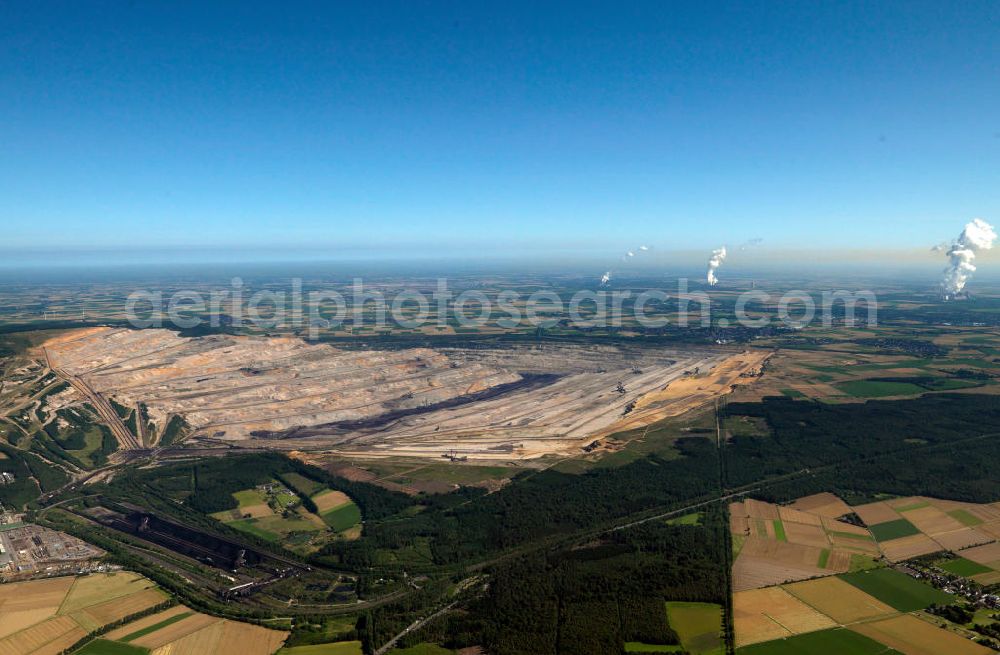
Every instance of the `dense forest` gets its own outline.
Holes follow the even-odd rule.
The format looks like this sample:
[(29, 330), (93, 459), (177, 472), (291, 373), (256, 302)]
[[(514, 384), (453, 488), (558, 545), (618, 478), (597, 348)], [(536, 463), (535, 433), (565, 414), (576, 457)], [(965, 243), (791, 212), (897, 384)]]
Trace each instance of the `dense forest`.
[(800, 472), (804, 474), (795, 480), (765, 488), (755, 495), (777, 499), (786, 499), (815, 491), (832, 491), (852, 500), (866, 500), (879, 493), (906, 495), (921, 494), (975, 502), (988, 502), (1000, 499), (1000, 481), (994, 473), (1000, 450), (1000, 397), (990, 395), (942, 394), (904, 400), (835, 405), (782, 398), (767, 398), (759, 404), (729, 404), (724, 411), (730, 416), (742, 415), (765, 418), (770, 429), (767, 436), (734, 436), (724, 450), (726, 478), (729, 488), (752, 484), (772, 476)]
[[(622, 652), (624, 641), (636, 641), (656, 645), (678, 645), (677, 635), (667, 622), (664, 600), (695, 600), (726, 604), (728, 530), (723, 507), (714, 505), (707, 513), (704, 526), (672, 526), (658, 521), (607, 534), (604, 538), (549, 552), (537, 552), (509, 560), (491, 568), (486, 593), (468, 604), (467, 608), (405, 637), (402, 646), (432, 641), (455, 649), (480, 644), (496, 655), (604, 655)], [(362, 620), (360, 634), (367, 644), (380, 644), (405, 626), (406, 607), (391, 605), (369, 612)]]

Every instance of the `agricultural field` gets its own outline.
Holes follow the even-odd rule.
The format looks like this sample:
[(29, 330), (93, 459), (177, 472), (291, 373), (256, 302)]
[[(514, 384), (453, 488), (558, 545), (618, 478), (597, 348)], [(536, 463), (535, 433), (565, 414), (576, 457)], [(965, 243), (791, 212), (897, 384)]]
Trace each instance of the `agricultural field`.
[[(970, 334), (969, 338), (983, 338), (980, 342), (954, 341), (954, 334), (931, 335), (926, 339), (914, 339), (911, 334), (898, 337), (900, 352), (871, 343), (892, 340), (894, 329), (882, 326), (876, 331), (811, 331), (811, 337), (830, 340), (825, 346), (787, 350), (772, 357), (769, 377), (756, 387), (758, 397), (779, 394), (789, 398), (818, 400), (833, 403), (856, 403), (879, 398), (910, 398), (929, 393), (952, 392), (997, 393), (995, 380), (1000, 364), (994, 360), (999, 352), (996, 338)], [(903, 353), (907, 342), (913, 343), (914, 354)], [(780, 341), (762, 340), (762, 345), (779, 345)]]
[[(897, 562), (942, 551), (950, 551), (969, 563), (956, 562), (943, 569), (988, 585), (1000, 581), (1000, 507), (996, 504), (974, 504), (923, 497), (902, 497), (851, 507), (832, 494), (817, 494), (780, 506), (750, 499), (730, 504), (730, 528), (736, 557), (733, 569), (734, 589), (738, 591), (837, 573), (853, 572), (872, 567), (873, 560), (883, 556), (890, 561)], [(854, 513), (868, 528), (837, 519)]]
[(868, 637), (844, 628), (831, 628), (825, 630), (797, 635), (777, 640), (741, 647), (736, 650), (737, 655), (815, 655), (822, 654), (851, 655), (901, 655), (898, 651), (888, 648), (883, 644)]
[(362, 655), (361, 641), (349, 641), (345, 642), (281, 648), (276, 655)]
[(150, 653), (154, 655), (202, 655), (206, 653), (236, 655), (271, 655), (280, 648), (289, 633), (202, 614), (180, 605), (142, 618), (115, 629), (102, 636), (101, 640), (88, 645), (89, 650), (80, 651), (98, 655), (105, 653), (109, 655), (140, 653)]
[(120, 572), (108, 574), (95, 574), (79, 577), (63, 577), (6, 584), (1, 587), (0, 602), (0, 651), (3, 655), (56, 654), (71, 646), (94, 630), (169, 601), (168, 596), (147, 579), (132, 573)]
[(311, 498), (316, 505), (319, 516), (336, 532), (343, 532), (357, 525), (361, 520), (361, 514), (360, 510), (347, 495), (340, 491), (326, 490), (315, 495)]
[(939, 568), (952, 574), (967, 578), (973, 578), (978, 575), (988, 574), (992, 572), (992, 568), (964, 558), (958, 557), (938, 564)]
[[(234, 492), (232, 496), (238, 505), (235, 509), (215, 512), (211, 516), (233, 528), (259, 537), (267, 541), (284, 543), (294, 550), (306, 552), (313, 550), (335, 533), (344, 533), (357, 525), (361, 519), (360, 510), (346, 494), (328, 489), (324, 486), (295, 473), (286, 475), (288, 484), (296, 484), (294, 491), (275, 479), (254, 488)], [(299, 494), (306, 496), (314, 507), (315, 512), (307, 508)]]
[(855, 397), (864, 398), (879, 398), (893, 396), (900, 396), (915, 395), (924, 392), (924, 388), (913, 383), (882, 380), (853, 380), (837, 383), (836, 388), (845, 393)]
[(670, 601), (666, 603), (668, 623), (679, 637), (683, 650), (693, 655), (722, 655), (726, 650), (721, 636), (722, 630), (722, 606), (711, 603), (685, 602)]
[(900, 518), (891, 521), (868, 526), (870, 531), (877, 541), (883, 542), (919, 534), (921, 533), (915, 526), (905, 519)]
[(785, 507), (751, 499), (730, 504), (730, 533), (740, 546), (733, 568), (734, 590), (739, 591), (849, 571), (856, 557), (878, 555), (878, 548), (868, 531), (855, 525), (836, 519), (852, 511), (844, 502), (830, 494), (819, 494), (798, 500)]
[(901, 612), (910, 612), (926, 608), (932, 604), (948, 604), (953, 599), (950, 595), (894, 569), (882, 568), (868, 571), (844, 574), (841, 579), (882, 602)]
[(148, 649), (143, 648), (122, 643), (114, 642), (99, 638), (88, 643), (82, 648), (76, 651), (75, 655), (148, 655)]
[(885, 645), (907, 655), (940, 655), (946, 653), (950, 655), (986, 655), (994, 651), (909, 614), (867, 623), (856, 624), (852, 629)]
[(940, 551), (949, 551), (983, 566), (988, 570), (972, 573), (972, 568), (965, 566), (966, 576), (987, 585), (1000, 580), (1000, 545), (995, 545), (1000, 534), (1000, 507), (996, 504), (975, 504), (924, 497), (904, 497), (861, 505), (853, 508), (878, 540), (881, 551), (890, 560), (899, 561)]
[(313, 513), (321, 518), (334, 532), (343, 533), (358, 525), (362, 518), (360, 509), (344, 492), (329, 489), (324, 485), (297, 473), (283, 474), (282, 479), (300, 495), (308, 497), (315, 507)]
[[(737, 653), (755, 655), (809, 655), (815, 653), (902, 653), (906, 655), (929, 653), (986, 653), (990, 651), (953, 632), (947, 631), (908, 613), (926, 608), (933, 603), (949, 603), (951, 596), (889, 568), (876, 571), (823, 578), (774, 587), (734, 593), (734, 613)], [(907, 629), (921, 637), (907, 641), (900, 638), (899, 632)], [(938, 650), (919, 650), (927, 645)]]

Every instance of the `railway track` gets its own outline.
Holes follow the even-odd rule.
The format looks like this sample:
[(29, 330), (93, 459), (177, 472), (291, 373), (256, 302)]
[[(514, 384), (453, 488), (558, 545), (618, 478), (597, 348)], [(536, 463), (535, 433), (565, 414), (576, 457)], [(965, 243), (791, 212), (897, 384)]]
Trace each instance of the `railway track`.
[(120, 450), (138, 450), (142, 448), (135, 436), (124, 424), (118, 414), (103, 395), (96, 391), (82, 378), (70, 374), (63, 369), (51, 368), (53, 372), (62, 379), (66, 381), (87, 398), (100, 417), (111, 430), (118, 443)]

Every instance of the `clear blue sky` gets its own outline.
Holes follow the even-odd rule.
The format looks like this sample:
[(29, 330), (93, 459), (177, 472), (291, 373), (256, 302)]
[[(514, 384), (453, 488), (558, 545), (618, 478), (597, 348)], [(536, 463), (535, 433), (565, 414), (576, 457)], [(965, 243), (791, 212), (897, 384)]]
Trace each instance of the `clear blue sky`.
[(466, 247), (483, 254), (522, 249), (610, 250), (645, 241), (658, 247), (697, 250), (759, 237), (774, 247), (920, 249), (954, 236), (973, 215), (1000, 223), (1000, 2), (565, 3), (464, 2), (262, 3), (0, 2), (0, 250), (197, 247), (212, 249), (362, 249), (414, 253)]

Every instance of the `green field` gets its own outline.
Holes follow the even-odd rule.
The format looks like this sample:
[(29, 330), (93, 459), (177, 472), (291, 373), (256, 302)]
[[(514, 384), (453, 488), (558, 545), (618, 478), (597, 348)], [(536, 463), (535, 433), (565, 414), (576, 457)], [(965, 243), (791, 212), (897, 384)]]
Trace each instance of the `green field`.
[(256, 518), (243, 519), (227, 522), (229, 527), (249, 533), (270, 541), (277, 541), (295, 532), (317, 532), (321, 529), (312, 522), (293, 513), (288, 519), (278, 515)]
[(773, 521), (773, 526), (775, 534), (776, 540), (786, 542), (788, 541), (782, 521), (777, 519)]
[(804, 393), (796, 389), (784, 388), (779, 391), (784, 395), (791, 398), (801, 398), (806, 397)]
[(867, 555), (852, 553), (850, 559), (849, 572), (856, 572), (880, 568), (881, 565), (873, 558)]
[(828, 530), (827, 533), (832, 536), (835, 536), (848, 539), (853, 539), (861, 541), (872, 542), (873, 540), (871, 536), (833, 530)]
[(406, 648), (400, 648), (389, 651), (388, 655), (453, 655), (454, 651), (447, 649), (435, 644), (426, 643)]
[(283, 474), (281, 477), (284, 482), (297, 491), (302, 494), (310, 497), (322, 491), (326, 488), (323, 484), (310, 479), (298, 473), (292, 472)]
[(267, 503), (267, 498), (262, 492), (256, 489), (249, 489), (236, 492), (232, 494), (238, 503), (241, 510), (247, 507)]
[(831, 553), (831, 549), (823, 549), (820, 554), (818, 558), (817, 565), (820, 568), (826, 568)]
[(684, 649), (693, 655), (720, 655), (726, 651), (721, 638), (722, 624), (722, 608), (718, 604), (694, 602), (672, 602), (666, 602), (666, 609), (669, 625), (677, 634)]
[(952, 596), (931, 586), (893, 569), (882, 568), (872, 570), (843, 574), (838, 577), (896, 609), (902, 612), (910, 612), (923, 609), (934, 603), (947, 604), (952, 601)]
[(99, 639), (90, 642), (79, 650), (75, 651), (75, 655), (145, 655), (150, 652), (148, 649), (123, 643), (116, 642)]
[[(281, 541), (290, 535), (322, 532), (323, 528), (318, 523), (309, 520), (310, 515), (301, 507), (292, 507), (300, 503), (299, 497), (285, 486), (275, 483), (270, 492), (256, 488), (240, 490), (231, 494), (238, 504), (238, 509), (212, 513), (212, 517), (224, 523), (229, 527), (258, 537), (271, 542)], [(270, 515), (245, 518), (248, 508), (262, 505), (268, 506)], [(286, 508), (289, 516), (284, 516)]]
[(270, 531), (258, 526), (258, 519), (251, 518), (232, 521), (227, 523), (228, 527), (250, 534), (271, 542), (275, 542), (281, 539), (281, 535)]
[(701, 525), (701, 512), (694, 512), (670, 519), (665, 522), (669, 525)]
[(938, 564), (939, 568), (959, 576), (968, 577), (984, 573), (990, 573), (993, 569), (978, 563), (960, 557)]
[(972, 514), (968, 511), (963, 509), (958, 509), (946, 513), (960, 522), (964, 525), (970, 527), (974, 527), (983, 523), (983, 521)]
[(334, 530), (338, 532), (345, 530), (352, 527), (361, 521), (361, 513), (359, 508), (352, 502), (340, 506), (321, 515), (321, 518)]
[[(280, 649), (276, 655), (362, 655), (361, 641), (349, 641), (324, 644), (301, 646)], [(443, 651), (450, 655), (452, 651)]]
[(915, 526), (905, 519), (900, 518), (896, 520), (869, 526), (870, 531), (877, 541), (882, 542), (888, 541), (908, 536), (919, 534), (919, 530)]
[(641, 642), (625, 642), (624, 647), (625, 653), (677, 653), (684, 652), (683, 646), (677, 645), (663, 645), (645, 644)]
[(129, 634), (117, 640), (127, 643), (177, 622), (194, 614), (194, 612), (184, 612), (168, 618), (155, 624)]
[(836, 388), (852, 396), (864, 398), (875, 398), (895, 396), (914, 395), (924, 393), (925, 389), (915, 384), (902, 382), (894, 382), (867, 380), (851, 380), (835, 384)]
[(747, 646), (737, 649), (737, 655), (900, 655), (899, 652), (869, 638), (844, 628), (834, 628), (825, 630), (798, 635), (791, 637)]

